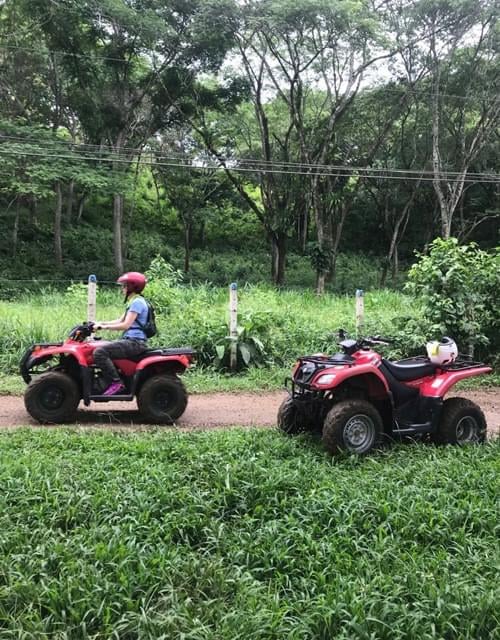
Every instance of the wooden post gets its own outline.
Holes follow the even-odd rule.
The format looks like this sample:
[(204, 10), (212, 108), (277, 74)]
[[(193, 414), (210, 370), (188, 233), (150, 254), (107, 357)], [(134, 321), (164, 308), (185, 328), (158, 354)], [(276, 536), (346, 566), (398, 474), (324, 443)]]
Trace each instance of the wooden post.
[(362, 329), (364, 322), (364, 291), (360, 289), (356, 289), (356, 309), (355, 313), (356, 315), (356, 336), (360, 338), (360, 332)]
[(97, 280), (95, 275), (89, 275), (88, 280), (88, 291), (87, 314), (87, 322), (95, 322), (96, 318), (96, 284)]
[(231, 283), (229, 288), (230, 292), (229, 308), (230, 314), (230, 369), (234, 371), (237, 367), (237, 339), (238, 335), (237, 330), (237, 310), (238, 306), (237, 287), (237, 283)]

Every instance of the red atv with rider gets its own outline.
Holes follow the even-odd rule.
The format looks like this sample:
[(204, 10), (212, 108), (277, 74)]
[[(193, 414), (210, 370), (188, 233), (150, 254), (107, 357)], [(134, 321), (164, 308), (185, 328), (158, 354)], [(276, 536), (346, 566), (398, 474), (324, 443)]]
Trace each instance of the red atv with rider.
[(172, 423), (184, 413), (188, 399), (186, 389), (178, 376), (188, 368), (194, 357), (194, 351), (190, 348), (150, 348), (132, 358), (114, 360), (126, 391), (120, 395), (103, 395), (106, 385), (93, 361), (93, 352), (104, 343), (98, 338), (92, 338), (93, 324), (86, 322), (73, 328), (65, 342), (35, 344), (29, 347), (22, 358), (20, 365), (21, 375), (28, 385), (24, 397), (26, 409), (32, 417), (42, 423), (56, 423), (71, 422), (75, 420), (78, 406), (81, 398), (87, 407), (91, 402), (131, 401), (136, 397), (139, 411), (144, 420), (158, 424)]
[(292, 378), (287, 379), (286, 384), (291, 387), (289, 396), (283, 401), (278, 414), (278, 427), (284, 432), (291, 435), (306, 431), (320, 431), (325, 448), (332, 454), (344, 451), (360, 454), (366, 454), (384, 438), (429, 436), (434, 442), (460, 444), (485, 441), (486, 436), (486, 420), (479, 406), (464, 398), (454, 397), (445, 399), (446, 393), (459, 381), (466, 378), (491, 373), (491, 367), (458, 356), (458, 350), (453, 340), (446, 338), (427, 345), (428, 356), (388, 361), (371, 348), (378, 344), (389, 344), (390, 340), (375, 336), (357, 340), (347, 339), (345, 332), (339, 331), (341, 352), (331, 356), (315, 355), (300, 358), (293, 369)]

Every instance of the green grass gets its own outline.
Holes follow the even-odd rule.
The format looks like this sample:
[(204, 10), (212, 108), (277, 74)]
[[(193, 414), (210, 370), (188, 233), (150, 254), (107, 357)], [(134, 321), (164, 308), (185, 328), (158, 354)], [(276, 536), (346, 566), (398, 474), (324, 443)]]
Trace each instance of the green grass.
[[(191, 392), (278, 389), (297, 356), (317, 352), (334, 352), (338, 349), (334, 332), (341, 326), (354, 333), (355, 309), (353, 296), (316, 295), (310, 291), (281, 291), (265, 286), (245, 286), (239, 290), (239, 306), (240, 322), (250, 327), (250, 334), (258, 337), (264, 343), (266, 368), (253, 369), (242, 375), (232, 376), (219, 373), (209, 368), (200, 367), (189, 373), (186, 381)], [(22, 393), (24, 386), (18, 379), (19, 360), (27, 347), (34, 342), (62, 341), (70, 329), (86, 317), (86, 289), (76, 284), (65, 293), (47, 290), (36, 296), (26, 294), (15, 301), (0, 301), (0, 393)], [(151, 346), (192, 346), (198, 353), (199, 365), (214, 359), (216, 344), (227, 344), (228, 326), (228, 289), (202, 285), (171, 288), (167, 292), (168, 303), (166, 309), (157, 314), (160, 334), (151, 341)], [(365, 333), (396, 334), (405, 317), (416, 316), (420, 313), (418, 305), (414, 300), (394, 291), (371, 291), (365, 295)], [(112, 319), (121, 316), (123, 307), (115, 288), (99, 291), (97, 308), (98, 319)], [(413, 344), (409, 344), (406, 334), (394, 348), (385, 349), (385, 356), (401, 357), (411, 352), (424, 353), (425, 336), (412, 336)], [(485, 376), (468, 384), (470, 388), (499, 384), (498, 374), (495, 378)]]
[[(278, 291), (269, 287), (243, 287), (239, 292), (239, 322), (253, 328), (249, 331), (264, 343), (268, 362), (281, 366), (290, 364), (298, 355), (313, 351), (331, 350), (336, 348), (334, 333), (339, 327), (354, 331), (355, 309), (354, 297), (326, 295), (319, 298), (310, 291)], [(5, 373), (15, 372), (23, 352), (31, 343), (63, 340), (70, 329), (86, 317), (86, 304), (85, 289), (75, 289), (68, 294), (48, 290), (39, 296), (25, 296), (16, 301), (0, 301), (0, 369)], [(157, 314), (160, 334), (151, 341), (151, 346), (162, 345), (175, 346), (190, 345), (196, 349), (202, 362), (208, 361), (215, 356), (215, 345), (224, 343), (228, 332), (228, 290), (206, 286), (173, 288), (170, 293), (167, 308)], [(366, 295), (366, 322), (368, 331), (390, 332), (396, 319), (407, 314), (413, 305), (411, 300), (395, 292), (376, 291)], [(97, 315), (99, 320), (114, 319), (124, 312), (117, 290), (103, 290), (98, 296)]]
[(57, 430), (24, 430), (0, 434), (0, 637), (30, 639), (179, 638), (207, 640), (266, 639), (483, 639), (500, 637), (499, 539), (500, 441), (477, 447), (439, 449), (428, 446), (395, 447), (362, 459), (346, 457), (332, 462), (315, 441), (308, 438), (288, 439), (271, 430), (237, 430), (186, 435), (172, 433), (124, 434)]

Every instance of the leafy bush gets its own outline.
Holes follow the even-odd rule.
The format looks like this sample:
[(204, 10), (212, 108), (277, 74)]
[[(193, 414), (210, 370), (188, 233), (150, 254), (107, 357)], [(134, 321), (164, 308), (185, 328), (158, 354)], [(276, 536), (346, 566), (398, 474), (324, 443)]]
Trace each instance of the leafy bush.
[(73, 283), (67, 287), (65, 296), (68, 303), (71, 304), (82, 304), (88, 300), (88, 285), (80, 282), (78, 283)]
[(149, 268), (145, 274), (148, 280), (146, 295), (148, 299), (152, 302), (158, 312), (163, 313), (168, 313), (170, 306), (175, 295), (175, 289), (182, 281), (182, 274), (171, 265), (161, 256), (157, 255), (152, 261)]
[(215, 346), (217, 356), (214, 363), (217, 368), (225, 369), (229, 367), (231, 350), (232, 346), (236, 346), (237, 364), (238, 370), (252, 366), (262, 366), (273, 362), (271, 355), (272, 349), (270, 337), (271, 329), (279, 320), (275, 314), (269, 311), (260, 311), (244, 314), (241, 319), (241, 323), (237, 328), (237, 337), (226, 336), (223, 342)]
[(500, 287), (500, 251), (488, 253), (479, 249), (476, 244), (460, 245), (456, 239), (436, 239), (432, 244), (428, 255), (419, 255), (419, 261), (411, 267), (405, 289), (409, 295), (420, 298), (423, 308), (422, 317), (412, 320), (407, 327), (408, 333), (427, 333), (427, 338), (438, 338), (444, 335), (449, 335), (455, 339), (462, 350), (467, 349), (472, 356), (477, 345), (487, 346), (490, 352), (500, 347), (500, 305), (498, 294)]

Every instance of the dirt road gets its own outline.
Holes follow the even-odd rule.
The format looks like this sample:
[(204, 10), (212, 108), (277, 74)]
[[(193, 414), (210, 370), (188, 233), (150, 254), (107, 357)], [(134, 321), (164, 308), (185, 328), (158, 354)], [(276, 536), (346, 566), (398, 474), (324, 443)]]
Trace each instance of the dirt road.
[[(276, 416), (278, 408), (284, 396), (284, 392), (264, 392), (255, 394), (243, 393), (220, 393), (192, 395), (185, 413), (178, 422), (177, 428), (188, 430), (196, 428), (227, 427), (236, 425), (247, 426), (271, 426), (276, 424)], [(142, 424), (134, 403), (93, 404), (88, 408), (82, 408), (78, 413), (77, 425), (86, 426), (111, 426), (129, 430), (139, 430), (148, 429), (147, 425)], [(26, 412), (22, 397), (2, 396), (0, 400), (0, 428), (38, 425)], [(485, 413), (490, 433), (500, 434), (500, 389), (460, 393), (479, 404)]]

